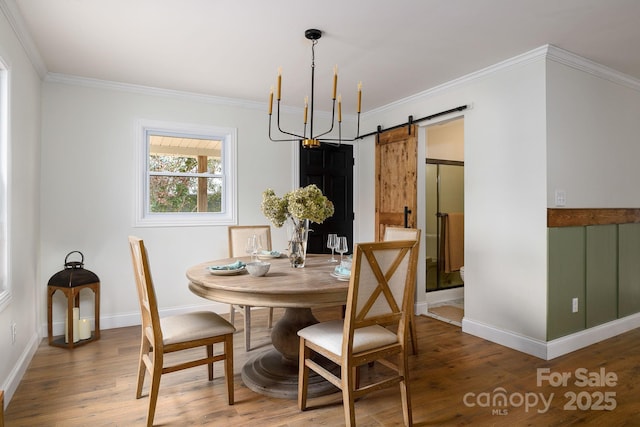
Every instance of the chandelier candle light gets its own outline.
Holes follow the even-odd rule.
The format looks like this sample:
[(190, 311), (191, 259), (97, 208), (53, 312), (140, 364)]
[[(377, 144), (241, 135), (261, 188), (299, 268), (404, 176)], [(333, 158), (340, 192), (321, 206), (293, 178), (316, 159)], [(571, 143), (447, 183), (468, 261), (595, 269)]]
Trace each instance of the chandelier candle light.
[[(332, 96), (332, 111), (330, 128), (325, 132), (314, 135), (314, 99), (315, 67), (315, 46), (322, 35), (322, 31), (315, 29), (309, 29), (305, 31), (305, 37), (312, 41), (311, 86), (311, 96), (304, 99), (303, 134), (301, 135), (283, 130), (280, 125), (280, 110), (282, 79), (282, 71), (280, 67), (278, 70), (277, 83), (277, 119), (276, 117), (278, 131), (284, 134), (289, 135), (299, 140), (304, 148), (317, 148), (323, 143), (339, 146), (344, 141), (354, 141), (359, 138), (360, 117), (362, 102), (362, 82), (358, 83), (357, 102), (357, 133), (355, 137), (351, 139), (342, 139), (342, 133), (341, 129), (342, 119), (342, 98), (340, 94), (336, 99), (338, 76), (337, 65), (334, 68)], [(291, 139), (274, 139), (272, 136), (273, 102), (274, 93), (272, 85), (269, 98), (269, 137), (271, 141), (278, 142), (285, 141), (289, 142)], [(337, 104), (338, 138), (333, 138), (323, 137), (333, 131), (334, 127), (336, 112), (336, 100)], [(309, 123), (309, 132), (307, 135), (307, 123)]]

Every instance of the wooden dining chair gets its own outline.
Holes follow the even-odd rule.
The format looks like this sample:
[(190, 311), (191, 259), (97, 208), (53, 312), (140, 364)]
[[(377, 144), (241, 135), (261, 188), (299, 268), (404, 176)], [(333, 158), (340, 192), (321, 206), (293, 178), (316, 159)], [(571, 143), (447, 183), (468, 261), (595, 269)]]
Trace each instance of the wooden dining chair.
[[(300, 338), (298, 404), (301, 411), (307, 409), (307, 394), (310, 370), (314, 371), (342, 390), (346, 426), (355, 426), (354, 402), (364, 394), (399, 383), (405, 425), (412, 425), (411, 401), (409, 391), (407, 344), (408, 316), (415, 286), (416, 257), (412, 254), (418, 250), (418, 242), (414, 240), (362, 243), (355, 245), (345, 318), (315, 324), (298, 331)], [(358, 367), (375, 361), (391, 369), (394, 374), (362, 386), (358, 377)], [(340, 366), (340, 377), (335, 375), (314, 359), (316, 352)], [(392, 355), (396, 358), (388, 360)]]
[[(146, 250), (144, 243), (140, 238), (130, 236), (129, 240), (142, 318), (142, 328), (136, 397), (141, 399), (145, 375), (148, 370), (151, 377), (147, 426), (153, 425), (161, 375), (201, 365), (208, 365), (208, 380), (213, 381), (213, 362), (223, 361), (229, 406), (234, 403), (233, 360), (233, 335), (235, 328), (227, 321), (215, 313), (207, 311), (200, 311), (160, 318)], [(165, 354), (197, 347), (206, 347), (206, 357), (165, 366), (164, 361)], [(215, 355), (213, 345), (217, 343), (224, 343), (223, 353)]]
[[(393, 226), (386, 226), (384, 234), (383, 241), (408, 240), (414, 240), (418, 241), (418, 247), (420, 243), (421, 230), (416, 228), (408, 228)], [(418, 355), (418, 345), (416, 328), (415, 323), (415, 295), (413, 295), (413, 300), (410, 307), (411, 311), (409, 315), (409, 330), (412, 347), (412, 355)], [(419, 250), (415, 250), (414, 255), (416, 258), (416, 269), (417, 267), (417, 261), (419, 254)]]
[[(253, 235), (260, 237), (263, 250), (272, 250), (271, 235), (271, 229), (269, 225), (253, 225), (249, 226), (228, 226), (228, 237), (229, 257), (233, 258), (236, 257), (247, 256), (246, 249), (246, 245), (249, 237)], [(236, 309), (243, 314), (244, 326), (244, 331), (245, 351), (251, 351), (250, 335), (251, 331), (251, 307), (230, 304), (230, 322), (234, 325)], [(268, 308), (267, 328), (271, 328), (273, 320), (273, 308)]]

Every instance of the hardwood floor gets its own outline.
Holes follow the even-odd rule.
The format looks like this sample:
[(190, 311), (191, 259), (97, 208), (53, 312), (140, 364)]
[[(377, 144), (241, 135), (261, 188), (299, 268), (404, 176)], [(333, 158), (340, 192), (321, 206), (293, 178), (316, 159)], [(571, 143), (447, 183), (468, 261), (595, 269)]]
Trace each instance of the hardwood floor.
[[(640, 355), (640, 328), (551, 361), (545, 361), (483, 340), (461, 332), (459, 327), (419, 315), (416, 319), (419, 342), (419, 355), (410, 357), (413, 415), (415, 426), (554, 426), (579, 425), (640, 426)], [(5, 426), (123, 426), (144, 425), (148, 402), (148, 398), (134, 399), (140, 327), (103, 330), (100, 340), (71, 350), (49, 346), (43, 341), (5, 412)], [(269, 347), (266, 325), (266, 310), (258, 310), (253, 319), (252, 339), (257, 348), (248, 353), (244, 352), (240, 318), (235, 341), (235, 405), (227, 406), (221, 365), (216, 367), (215, 380), (208, 383), (205, 366), (163, 376), (154, 425), (174, 426), (197, 425), (228, 426), (344, 426), (341, 396), (334, 396), (309, 402), (322, 405), (301, 413), (295, 401), (265, 397), (246, 388), (239, 375), (242, 365), (249, 355)], [(359, 426), (390, 426), (403, 425), (398, 388), (392, 387), (369, 395), (356, 402), (356, 414)], [(554, 386), (547, 380), (537, 386), (537, 371), (548, 367), (548, 376), (554, 381), (562, 375), (570, 375), (565, 385)], [(338, 309), (315, 312), (321, 320), (339, 316)], [(379, 374), (380, 366), (363, 369), (363, 378)], [(582, 386), (581, 373), (582, 367), (591, 379), (590, 385)], [(572, 393), (576, 396), (575, 410), (570, 410)], [(499, 406), (501, 396), (507, 398), (506, 406)], [(609, 382), (597, 381), (602, 372)], [(599, 406), (614, 408), (610, 410), (597, 410)], [(617, 375), (616, 385), (612, 384), (612, 375)], [(541, 399), (551, 402), (546, 408)], [(276, 320), (282, 312), (276, 309)]]

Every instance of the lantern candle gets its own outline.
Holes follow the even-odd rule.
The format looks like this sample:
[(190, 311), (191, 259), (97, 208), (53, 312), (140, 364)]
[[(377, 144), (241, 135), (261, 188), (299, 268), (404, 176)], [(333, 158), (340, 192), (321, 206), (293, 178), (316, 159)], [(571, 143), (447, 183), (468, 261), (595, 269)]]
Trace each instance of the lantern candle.
[(79, 320), (79, 336), (80, 340), (85, 340), (91, 338), (91, 327), (89, 319), (85, 318), (83, 318)]
[(362, 82), (359, 82), (358, 85), (358, 103), (357, 112), (360, 113), (361, 111), (362, 90)]
[(340, 122), (342, 121), (342, 117), (341, 110), (342, 112), (341, 105), (341, 95), (339, 95), (338, 98), (338, 122)]
[[(79, 308), (74, 306), (73, 311), (73, 341), (74, 343), (79, 341)], [(65, 316), (65, 343), (69, 343), (69, 329), (68, 318), (69, 317)]]
[(271, 88), (269, 98), (269, 115), (272, 115), (273, 97), (273, 86), (271, 86)]

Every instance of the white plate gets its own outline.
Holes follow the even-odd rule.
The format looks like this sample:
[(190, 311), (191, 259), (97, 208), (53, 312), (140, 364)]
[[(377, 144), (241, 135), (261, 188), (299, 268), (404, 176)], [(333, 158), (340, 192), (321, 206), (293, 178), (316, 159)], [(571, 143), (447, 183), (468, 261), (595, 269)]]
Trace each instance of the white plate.
[(280, 252), (276, 251), (272, 251), (272, 253), (266, 252), (268, 253), (259, 253), (258, 256), (259, 259), (267, 259), (280, 258), (282, 254)]
[(330, 275), (335, 278), (336, 278), (341, 281), (350, 281), (350, 276), (337, 274), (333, 272), (331, 272)]
[(222, 275), (235, 275), (243, 273), (247, 270), (246, 269), (243, 265), (243, 267), (236, 269), (230, 269), (226, 270), (222, 269), (216, 269), (209, 267), (207, 269), (211, 274), (224, 276)]

